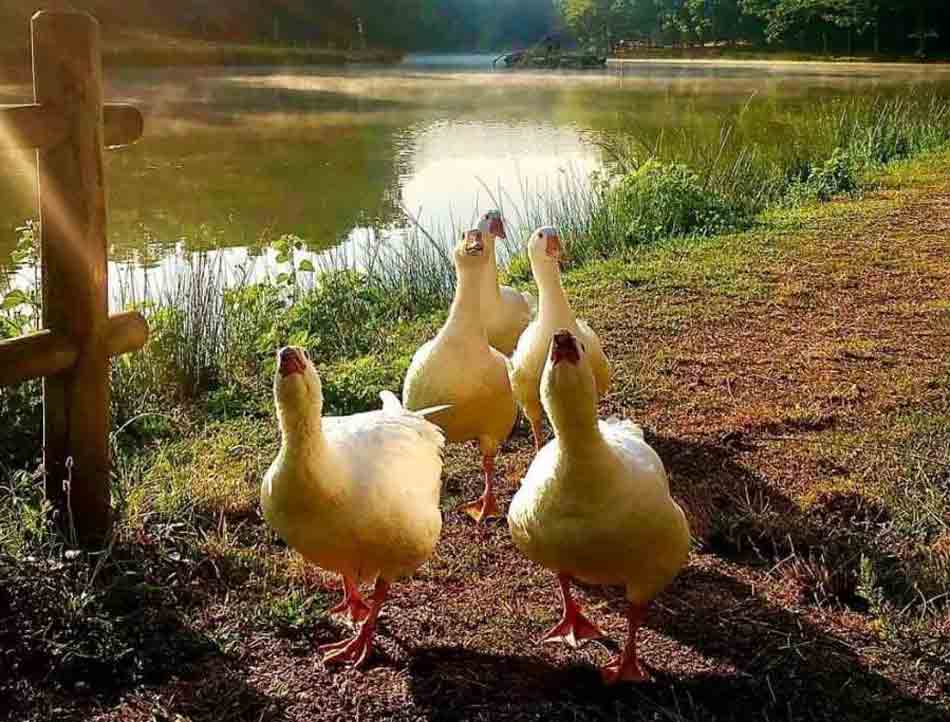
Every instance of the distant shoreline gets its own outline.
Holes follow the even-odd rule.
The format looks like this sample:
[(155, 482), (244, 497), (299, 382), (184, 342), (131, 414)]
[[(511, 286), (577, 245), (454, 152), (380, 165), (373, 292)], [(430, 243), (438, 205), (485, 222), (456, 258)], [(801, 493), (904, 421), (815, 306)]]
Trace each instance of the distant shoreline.
[[(373, 50), (357, 51), (285, 46), (202, 43), (174, 39), (164, 43), (156, 43), (145, 46), (105, 47), (103, 53), (103, 65), (107, 68), (146, 68), (208, 66), (271, 66), (288, 65), (343, 66), (353, 64), (396, 64), (405, 57), (405, 53), (386, 50)], [(29, 48), (20, 48), (0, 51), (0, 81), (18, 82), (31, 77), (31, 56)]]
[(713, 63), (728, 62), (794, 63), (874, 65), (908, 65), (924, 67), (950, 64), (950, 57), (936, 56), (924, 59), (904, 55), (856, 54), (851, 55), (810, 53), (784, 50), (771, 50), (760, 48), (648, 48), (624, 51), (608, 57), (611, 62), (630, 62), (663, 60)]

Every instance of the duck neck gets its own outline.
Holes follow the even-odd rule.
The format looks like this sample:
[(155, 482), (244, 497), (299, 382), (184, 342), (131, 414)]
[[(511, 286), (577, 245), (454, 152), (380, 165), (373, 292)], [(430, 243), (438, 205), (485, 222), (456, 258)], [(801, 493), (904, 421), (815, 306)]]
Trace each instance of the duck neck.
[(481, 297), (481, 279), (477, 269), (471, 268), (458, 269), (456, 290), (446, 326), (470, 334), (483, 336), (487, 338), (481, 311), (482, 304)]
[(490, 306), (500, 300), (501, 295), (498, 280), (498, 274), (497, 263), (494, 248), (494, 243), (490, 242), (486, 247), (487, 259), (486, 265), (481, 275), (481, 295), (482, 303)]
[(281, 453), (286, 456), (296, 457), (301, 456), (312, 457), (321, 453), (324, 445), (324, 436), (322, 430), (322, 418), (319, 410), (306, 409), (308, 410), (295, 410), (289, 413), (283, 409), (279, 417), (282, 440), (281, 445)]
[(603, 437), (600, 431), (596, 412), (590, 414), (574, 413), (567, 419), (561, 418), (554, 423), (555, 433), (560, 445), (571, 455), (588, 455), (603, 444)]
[(533, 264), (533, 271), (538, 288), (539, 298), (538, 315), (540, 323), (564, 323), (566, 318), (570, 317), (572, 313), (561, 282), (561, 275), (558, 263), (545, 260), (539, 263)]
[(597, 414), (597, 403), (590, 392), (577, 389), (570, 389), (562, 392), (556, 397), (548, 396), (545, 400), (545, 406), (558, 440), (562, 447), (575, 455), (585, 455), (598, 448), (603, 442)]

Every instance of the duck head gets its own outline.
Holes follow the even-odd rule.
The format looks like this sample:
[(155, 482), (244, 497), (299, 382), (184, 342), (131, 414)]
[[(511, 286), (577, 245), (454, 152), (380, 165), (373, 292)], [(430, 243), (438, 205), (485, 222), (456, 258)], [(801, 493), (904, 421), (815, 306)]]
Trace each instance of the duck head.
[(541, 381), (542, 401), (545, 409), (559, 435), (567, 433), (575, 429), (596, 427), (597, 395), (595, 378), (585, 346), (570, 330), (557, 330), (553, 336)]
[(457, 269), (461, 273), (469, 269), (477, 269), (482, 266), (486, 257), (485, 237), (479, 229), (473, 229), (464, 232), (454, 250), (454, 256)]
[(285, 434), (305, 426), (310, 426), (315, 419), (319, 421), (322, 411), (323, 398), (321, 381), (314, 365), (304, 349), (297, 347), (283, 347), (277, 353), (277, 366), (274, 383), (274, 396), (281, 428)]
[[(529, 256), (533, 264), (550, 264), (558, 265), (564, 256), (564, 250), (560, 234), (557, 228), (550, 226), (544, 226), (535, 230), (529, 238), (527, 243)], [(545, 267), (543, 265), (537, 267)]]
[(483, 239), (490, 248), (493, 251), (495, 238), (507, 239), (506, 230), (501, 212), (497, 210), (489, 210), (483, 215), (478, 224), (478, 229), (483, 233)]

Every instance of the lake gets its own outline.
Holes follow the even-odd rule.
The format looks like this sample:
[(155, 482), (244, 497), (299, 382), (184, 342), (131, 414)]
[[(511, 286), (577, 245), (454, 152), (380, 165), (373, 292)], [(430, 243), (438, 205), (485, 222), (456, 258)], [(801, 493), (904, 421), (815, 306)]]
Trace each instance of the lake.
[[(493, 71), (489, 55), (414, 56), (396, 67), (298, 68), (198, 68), (118, 71), (108, 74), (108, 99), (136, 103), (146, 115), (146, 135), (136, 146), (108, 153), (111, 257), (115, 262), (174, 275), (176, 252), (221, 248), (230, 264), (261, 256), (266, 242), (287, 233), (302, 237), (312, 252), (373, 237), (398, 244), (412, 226), (406, 212), (439, 238), (473, 222), (479, 212), (501, 204), (509, 216), (570, 178), (584, 177), (605, 163), (604, 142), (628, 134), (648, 145), (685, 134), (716, 143), (723, 125), (735, 125), (749, 143), (793, 144), (795, 118), (825, 98), (855, 94), (891, 94), (915, 85), (950, 91), (950, 71), (932, 66), (643, 61), (612, 64), (599, 71)], [(32, 155), (6, 153), (0, 183), (0, 264), (9, 263), (16, 225), (35, 214)], [(28, 89), (0, 85), (0, 104), (29, 101)]]

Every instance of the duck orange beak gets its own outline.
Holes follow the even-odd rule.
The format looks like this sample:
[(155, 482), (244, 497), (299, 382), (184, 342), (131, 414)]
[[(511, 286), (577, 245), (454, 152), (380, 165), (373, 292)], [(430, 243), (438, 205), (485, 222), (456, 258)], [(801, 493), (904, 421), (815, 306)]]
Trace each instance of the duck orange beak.
[(564, 361), (575, 365), (579, 363), (580, 359), (580, 351), (576, 339), (570, 331), (562, 330), (555, 333), (552, 343), (551, 356), (551, 361), (555, 366)]
[(548, 235), (546, 238), (546, 253), (553, 258), (560, 260), (563, 255), (563, 248), (560, 237), (557, 235)]
[(294, 374), (303, 374), (306, 367), (305, 362), (295, 348), (285, 347), (279, 351), (278, 356), (279, 372), (282, 378), (286, 378)]
[(465, 239), (466, 239), (464, 248), (466, 255), (475, 256), (481, 255), (484, 251), (484, 246), (482, 234), (480, 231), (471, 231), (466, 233)]

